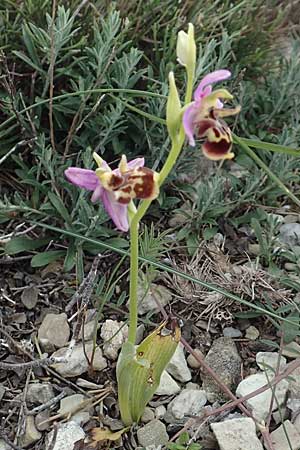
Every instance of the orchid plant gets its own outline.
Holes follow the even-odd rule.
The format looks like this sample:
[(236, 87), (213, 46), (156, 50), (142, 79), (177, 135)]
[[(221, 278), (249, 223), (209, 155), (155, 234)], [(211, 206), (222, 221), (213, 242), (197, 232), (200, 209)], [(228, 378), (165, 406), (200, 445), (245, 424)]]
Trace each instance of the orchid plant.
[[(97, 154), (93, 155), (98, 167), (95, 171), (73, 167), (68, 168), (65, 172), (67, 179), (76, 186), (93, 192), (91, 199), (94, 203), (100, 200), (118, 230), (125, 232), (130, 231), (130, 260), (129, 327), (128, 340), (122, 347), (117, 366), (117, 372), (119, 403), (122, 419), (126, 426), (139, 421), (146, 405), (154, 394), (159, 384), (161, 375), (175, 351), (180, 339), (180, 328), (174, 319), (164, 322), (140, 344), (136, 347), (136, 342), (138, 311), (138, 260), (139, 224), (151, 203), (159, 195), (159, 189), (174, 166), (183, 147), (186, 138), (192, 147), (200, 140), (203, 153), (207, 158), (214, 160), (230, 159), (234, 157), (232, 150), (232, 133), (223, 118), (239, 113), (240, 107), (225, 108), (223, 102), (234, 97), (225, 89), (213, 90), (212, 85), (229, 78), (231, 74), (228, 70), (218, 70), (206, 75), (193, 93), (196, 59), (196, 48), (193, 25), (189, 23), (188, 32), (179, 31), (177, 43), (177, 55), (179, 64), (185, 67), (187, 77), (185, 98), (182, 106), (172, 71), (169, 75), (169, 92), (166, 111), (166, 122), (171, 142), (170, 152), (160, 172), (158, 173), (144, 166), (144, 158), (138, 158), (128, 162), (124, 154), (117, 169), (112, 170), (106, 162)], [(142, 200), (136, 207), (135, 200)]]

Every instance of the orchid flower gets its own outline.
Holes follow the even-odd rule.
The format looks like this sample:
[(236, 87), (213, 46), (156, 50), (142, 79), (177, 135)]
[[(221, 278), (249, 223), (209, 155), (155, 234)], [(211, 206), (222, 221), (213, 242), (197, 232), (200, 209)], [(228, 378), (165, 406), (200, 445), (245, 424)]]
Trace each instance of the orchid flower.
[(77, 186), (93, 192), (91, 199), (93, 202), (102, 201), (104, 208), (113, 221), (116, 227), (122, 231), (128, 231), (129, 227), (128, 212), (133, 209), (132, 199), (136, 198), (141, 199), (152, 199), (156, 198), (159, 192), (158, 185), (158, 174), (150, 169), (144, 167), (144, 158), (138, 158), (128, 162), (125, 155), (123, 155), (118, 168), (113, 171), (104, 160), (95, 153), (93, 155), (98, 165), (96, 171), (74, 167), (70, 167), (65, 171), (65, 175), (69, 182)]
[(227, 70), (217, 70), (205, 76), (200, 83), (194, 93), (194, 101), (187, 106), (183, 115), (183, 124), (185, 132), (191, 146), (195, 146), (195, 136), (198, 138), (206, 138), (202, 146), (203, 154), (212, 160), (231, 159), (235, 156), (231, 151), (232, 145), (232, 137), (230, 129), (222, 119), (224, 117), (236, 114), (240, 111), (240, 107), (229, 109), (223, 109), (223, 104), (220, 99), (233, 99), (232, 95), (225, 89), (219, 89), (212, 92), (212, 83), (218, 82), (229, 78), (232, 74)]

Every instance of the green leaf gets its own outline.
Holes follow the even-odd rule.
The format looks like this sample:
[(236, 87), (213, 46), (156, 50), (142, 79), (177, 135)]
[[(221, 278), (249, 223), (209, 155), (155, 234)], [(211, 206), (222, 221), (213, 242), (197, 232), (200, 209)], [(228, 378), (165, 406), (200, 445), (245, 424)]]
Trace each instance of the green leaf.
[(67, 210), (60, 197), (59, 197), (54, 193), (53, 192), (49, 192), (48, 195), (48, 197), (53, 206), (54, 206), (62, 218), (69, 224), (73, 223), (72, 222), (72, 220)]
[(41, 267), (53, 262), (62, 257), (67, 253), (63, 250), (52, 250), (54, 251), (49, 251), (41, 253), (39, 253), (32, 258), (31, 262), (31, 266), (34, 267)]
[(218, 228), (216, 227), (212, 227), (210, 228), (206, 228), (203, 232), (203, 239), (205, 240), (209, 240), (215, 236), (218, 231)]
[(64, 270), (65, 272), (69, 272), (74, 266), (76, 263), (76, 249), (75, 242), (70, 242), (67, 249), (67, 252), (64, 263)]
[(287, 344), (291, 342), (299, 335), (300, 329), (300, 318), (299, 311), (295, 310), (287, 316), (287, 318), (295, 323), (295, 325), (294, 326), (283, 322), (282, 326), (283, 338), (285, 344)]
[(153, 396), (159, 385), (161, 374), (168, 364), (176, 349), (181, 336), (180, 329), (177, 325), (170, 330), (166, 328), (167, 324), (165, 321), (145, 339), (137, 348), (128, 341), (123, 346), (118, 360), (117, 369), (118, 391), (119, 404), (123, 423), (127, 426), (135, 422), (138, 422), (147, 404)]
[(50, 239), (39, 239), (33, 240), (26, 237), (20, 237), (13, 238), (8, 242), (6, 243), (5, 248), (5, 253), (12, 255), (20, 253), (25, 251), (29, 251), (34, 250), (40, 247), (49, 243)]

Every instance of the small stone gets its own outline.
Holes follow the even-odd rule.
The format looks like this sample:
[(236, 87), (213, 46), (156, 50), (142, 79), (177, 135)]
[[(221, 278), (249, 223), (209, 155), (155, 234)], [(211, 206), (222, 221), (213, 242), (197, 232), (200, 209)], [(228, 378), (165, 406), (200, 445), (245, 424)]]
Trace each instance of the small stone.
[(237, 418), (220, 422), (212, 423), (211, 427), (215, 435), (221, 450), (263, 450), (263, 447), (256, 434), (255, 423), (251, 418)]
[(184, 353), (184, 349), (183, 344), (179, 343), (173, 356), (166, 369), (169, 374), (170, 374), (177, 380), (184, 383), (190, 381), (192, 377), (191, 374), (190, 369), (188, 368)]
[(288, 271), (292, 271), (291, 272), (296, 270), (298, 268), (297, 264), (288, 262), (284, 264), (284, 269)]
[(144, 324), (140, 324), (137, 328), (136, 339), (136, 345), (139, 345), (143, 339), (144, 334), (145, 330), (145, 326)]
[(47, 437), (47, 441), (46, 450), (50, 450), (49, 449), (51, 445), (51, 450), (74, 450), (74, 444), (85, 437), (85, 434), (83, 430), (79, 425), (72, 421), (65, 423), (58, 427), (54, 448), (51, 444), (53, 439), (53, 431), (50, 432)]
[[(294, 425), (299, 434), (300, 434), (300, 414), (298, 414), (295, 419), (294, 421)], [(1, 446), (0, 448), (1, 450)]]
[(51, 421), (48, 421), (50, 417), (50, 410), (48, 409), (41, 411), (35, 416), (35, 425), (38, 431), (45, 431), (49, 429), (52, 424)]
[(283, 346), (282, 355), (292, 359), (300, 357), (300, 346), (297, 342), (293, 341), (294, 342), (290, 342), (290, 343)]
[(81, 394), (75, 394), (64, 398), (60, 402), (60, 408), (58, 412), (66, 416), (66, 417), (70, 416), (72, 421), (79, 425), (83, 425), (89, 420), (90, 416), (88, 410), (92, 409), (89, 405), (84, 408), (77, 410), (77, 409), (82, 402), (88, 398)]
[(299, 245), (300, 241), (300, 224), (298, 223), (287, 223), (283, 225), (280, 228), (279, 240), (285, 245), (292, 247), (296, 245)]
[[(300, 435), (295, 427), (289, 420), (285, 420), (284, 424), (279, 427), (270, 434), (271, 440), (275, 450), (285, 450), (289, 449), (294, 450), (300, 450)], [(287, 433), (289, 439), (288, 441), (285, 432)]]
[[(187, 358), (187, 362), (190, 367), (194, 369), (199, 369), (201, 366), (200, 362), (192, 355), (194, 354), (189, 354), (189, 356)], [(195, 348), (194, 351), (201, 359), (204, 359), (204, 356), (200, 349)]]
[[(205, 358), (205, 362), (211, 367), (222, 381), (229, 389), (234, 390), (236, 387), (240, 379), (241, 367), (241, 360), (236, 345), (233, 340), (227, 337), (222, 337), (215, 340), (212, 345), (211, 348)], [(213, 380), (210, 375), (203, 370), (201, 373), (201, 377), (203, 382), (202, 388), (207, 394), (208, 400), (212, 403), (216, 401), (223, 401), (227, 400), (227, 397), (217, 384)]]
[[(73, 377), (78, 376), (82, 374), (88, 370), (88, 365), (83, 348), (83, 344), (81, 343), (75, 346), (71, 354), (66, 363), (56, 363), (51, 366), (61, 375), (65, 377)], [(96, 371), (100, 371), (107, 367), (107, 363), (105, 359), (102, 355), (101, 349), (97, 346), (95, 351), (93, 363), (93, 367)], [(64, 358), (68, 353), (68, 347), (57, 350), (51, 357), (60, 357)], [(93, 349), (93, 342), (85, 342), (85, 350), (88, 357), (90, 359), (92, 355)]]
[(24, 289), (21, 296), (21, 300), (23, 304), (26, 308), (30, 310), (34, 308), (35, 308), (36, 305), (38, 301), (39, 290), (34, 286), (29, 286)]
[(249, 251), (252, 255), (259, 256), (261, 252), (260, 245), (258, 244), (248, 244), (248, 249)]
[(155, 410), (155, 418), (160, 419), (162, 419), (166, 413), (167, 410), (166, 409), (164, 405), (159, 405)]
[(56, 348), (60, 348), (65, 346), (69, 340), (70, 334), (70, 330), (69, 325), (67, 319), (67, 315), (64, 313), (60, 314), (56, 314), (49, 313), (45, 317), (38, 331), (38, 338), (42, 346), (45, 351), (52, 351)]
[[(268, 415), (271, 403), (272, 395), (272, 390), (268, 388), (267, 390), (245, 401), (246, 404), (252, 411), (253, 416), (259, 421), (265, 420)], [(236, 393), (238, 397), (242, 397), (253, 392), (258, 389), (267, 384), (271, 381), (273, 377), (269, 373), (268, 377), (265, 373), (258, 373), (249, 376), (240, 382), (237, 388)], [(272, 389), (275, 393), (277, 402), (274, 402), (272, 410), (276, 410), (278, 401), (279, 407), (284, 403), (288, 387), (288, 381), (284, 379), (275, 385), (277, 386)]]
[(11, 446), (10, 446), (7, 444), (6, 443), (3, 439), (0, 438), (0, 450), (10, 450), (12, 449)]
[(288, 380), (289, 382), (289, 388), (290, 398), (300, 400), (300, 367), (297, 367), (289, 376)]
[(1, 383), (0, 386), (0, 403), (2, 399), (3, 398), (6, 391), (6, 389)]
[(165, 306), (170, 303), (172, 299), (172, 295), (170, 291), (166, 287), (152, 283), (147, 291), (147, 286), (139, 284), (138, 291), (138, 300), (139, 298), (138, 311), (139, 315), (143, 315), (150, 311), (155, 312), (160, 312), (158, 307), (155, 299), (152, 294), (153, 293), (161, 305)]
[(27, 416), (26, 417), (25, 429), (25, 433), (21, 438), (21, 444), (23, 447), (27, 447), (38, 441), (42, 436), (42, 434), (36, 429), (35, 425), (34, 416), (30, 415), (29, 415)]
[(283, 406), (278, 410), (274, 411), (272, 415), (274, 420), (277, 425), (282, 423), (282, 421), (286, 419), (288, 415), (288, 411), (286, 407), (284, 406)]
[(159, 396), (165, 395), (169, 396), (174, 395), (180, 392), (180, 387), (172, 377), (165, 371), (163, 371), (160, 381), (159, 385), (155, 393), (157, 395), (161, 395)]
[[(274, 374), (277, 368), (279, 355), (277, 352), (258, 352), (256, 355), (256, 362), (259, 368), (264, 371), (269, 372)], [(286, 358), (282, 356), (280, 358), (280, 365), (279, 369), (280, 371), (284, 370), (284, 369), (286, 365)]]
[(176, 419), (181, 419), (186, 416), (198, 415), (207, 401), (206, 393), (202, 390), (183, 389), (179, 395), (172, 400), (168, 406), (168, 410), (172, 415)]
[(199, 390), (200, 388), (200, 387), (197, 383), (189, 382), (185, 385), (185, 389)]
[(245, 336), (246, 339), (253, 340), (253, 341), (257, 339), (258, 338), (260, 334), (258, 329), (256, 327), (252, 326), (251, 326), (247, 328)]
[(122, 345), (126, 340), (128, 336), (128, 326), (121, 322), (116, 321), (108, 319), (103, 323), (101, 330), (101, 336), (104, 342), (103, 351), (105, 356), (112, 360), (116, 360), (118, 356), (118, 353)]
[(156, 447), (165, 445), (169, 441), (169, 437), (166, 431), (166, 426), (162, 422), (157, 419), (154, 419), (143, 427), (139, 428), (137, 431), (137, 435), (138, 441), (140, 445), (147, 448), (150, 446)]
[(287, 214), (284, 218), (284, 223), (286, 224), (290, 224), (299, 222), (299, 215), (289, 214)]
[(47, 402), (52, 399), (55, 395), (52, 385), (49, 383), (32, 383), (30, 384), (29, 384), (26, 396), (26, 400), (29, 404), (33, 404), (37, 405), (46, 403)]
[(155, 415), (153, 411), (150, 407), (146, 407), (143, 414), (141, 418), (141, 420), (143, 423), (147, 423), (154, 419), (155, 417)]
[(225, 327), (223, 330), (223, 336), (225, 337), (234, 338), (238, 338), (242, 337), (242, 332), (238, 329), (231, 327)]

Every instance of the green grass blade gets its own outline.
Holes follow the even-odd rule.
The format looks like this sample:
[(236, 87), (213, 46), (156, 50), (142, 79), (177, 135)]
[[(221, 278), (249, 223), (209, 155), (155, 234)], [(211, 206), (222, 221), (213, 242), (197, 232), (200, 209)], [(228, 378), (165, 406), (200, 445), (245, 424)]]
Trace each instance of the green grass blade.
[[(157, 268), (169, 273), (182, 277), (182, 278), (195, 283), (211, 291), (217, 292), (232, 300), (244, 305), (263, 314), (267, 315), (276, 319), (276, 320), (288, 323), (294, 326), (294, 322), (282, 317), (274, 312), (265, 309), (246, 300), (245, 300), (230, 292), (213, 284), (200, 280), (192, 276), (159, 262), (150, 259), (146, 257), (139, 257), (139, 261), (145, 262)], [(103, 249), (110, 250), (129, 257), (129, 252), (126, 251), (92, 238), (84, 236), (68, 230), (62, 229), (46, 224), (33, 221), (29, 222), (43, 228), (53, 231), (61, 235), (61, 234), (92, 243), (93, 245), (98, 246)]]

